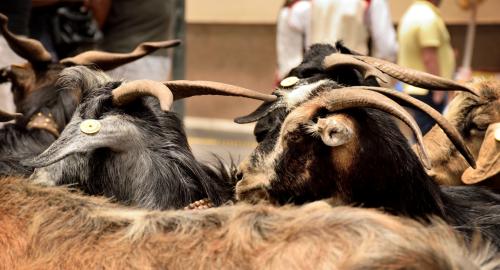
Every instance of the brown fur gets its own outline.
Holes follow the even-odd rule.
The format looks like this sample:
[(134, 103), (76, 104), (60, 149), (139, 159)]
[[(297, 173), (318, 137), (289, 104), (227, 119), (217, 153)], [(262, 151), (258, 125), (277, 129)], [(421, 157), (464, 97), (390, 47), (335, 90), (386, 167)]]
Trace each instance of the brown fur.
[(322, 201), (299, 207), (277, 208), (265, 205), (252, 206), (243, 204), (199, 211), (149, 211), (120, 207), (97, 197), (85, 197), (62, 188), (40, 187), (15, 178), (0, 180), (0, 258), (2, 269), (341, 269), (493, 269), (500, 266), (500, 262), (489, 245), (476, 245), (469, 250), (465, 248), (463, 240), (442, 222), (436, 220), (427, 228), (413, 220), (390, 216), (374, 210), (345, 207), (332, 207)]
[[(494, 80), (480, 81), (473, 85), (475, 89), (479, 90), (480, 98), (464, 92), (460, 92), (451, 103), (445, 116), (460, 132), (476, 160), (478, 160), (479, 150), (484, 139), (485, 130), (489, 125), (500, 121), (500, 81)], [(464, 171), (469, 167), (465, 160), (447, 138), (445, 134), (439, 127), (435, 126), (429, 133), (424, 136), (424, 142), (430, 151), (429, 156), (431, 160), (433, 169), (429, 173), (438, 183), (446, 185), (462, 185), (461, 177)], [(479, 131), (476, 127), (485, 128)], [(495, 183), (487, 183), (491, 185), (495, 185)]]

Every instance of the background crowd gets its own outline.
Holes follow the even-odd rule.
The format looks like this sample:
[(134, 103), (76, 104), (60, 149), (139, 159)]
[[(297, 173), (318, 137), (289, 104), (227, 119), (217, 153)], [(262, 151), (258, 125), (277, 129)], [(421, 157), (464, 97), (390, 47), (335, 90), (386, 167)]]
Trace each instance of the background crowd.
[[(276, 35), (276, 52), (277, 62), (276, 82), (284, 78), (290, 69), (301, 61), (303, 52), (313, 43), (332, 43), (341, 39), (346, 46), (362, 54), (367, 54), (406, 66), (452, 79), (457, 69), (456, 51), (451, 45), (451, 37), (441, 15), (439, 0), (416, 0), (408, 7), (404, 16), (397, 22), (397, 32), (391, 14), (388, 0), (285, 0), (277, 16)], [(90, 47), (113, 52), (131, 51), (139, 42), (169, 39), (175, 36), (174, 28), (179, 27), (179, 13), (181, 0), (114, 0), (3, 0), (0, 4), (0, 11), (10, 17), (9, 27), (15, 33), (39, 39), (52, 54), (60, 59)], [(160, 80), (172, 79), (172, 57), (163, 49), (154, 54), (110, 72), (114, 78), (135, 79), (142, 78)], [(429, 93), (428, 91), (394, 82), (396, 87), (424, 101), (442, 112), (449, 99), (441, 92)], [(0, 37), (1, 66), (23, 61), (9, 50), (4, 40)], [(14, 111), (8, 85), (3, 83), (0, 87), (0, 106)], [(191, 46), (198, 51), (190, 58), (198, 58), (202, 54), (204, 62), (210, 62), (209, 50), (211, 43)], [(415, 112), (418, 121), (424, 132), (433, 124), (431, 120)], [(191, 27), (191, 33), (212, 34), (218, 33), (204, 31), (199, 24)], [(218, 74), (224, 73), (215, 71), (206, 73), (206, 79), (220, 80)], [(225, 106), (205, 104), (208, 110), (224, 110)], [(245, 65), (238, 65), (241, 72), (248, 73)], [(237, 74), (226, 81), (232, 83), (238, 79)], [(259, 44), (262, 51), (271, 44)], [(232, 42), (237, 46), (242, 45), (229, 39), (221, 42)], [(199, 47), (207, 47), (205, 55)], [(228, 49), (227, 56), (235, 58)], [(224, 59), (222, 69), (228, 65)], [(190, 106), (196, 110), (201, 106)], [(259, 73), (251, 76), (259, 78)], [(203, 68), (204, 64), (200, 63), (198, 67)], [(175, 52), (183, 50), (179, 47)]]
[[(455, 53), (450, 42), (450, 36), (439, 9), (442, 0), (417, 0), (408, 8), (399, 23), (397, 34), (393, 25), (390, 11), (386, 0), (286, 0), (278, 16), (277, 35), (278, 78), (283, 79), (290, 70), (301, 62), (302, 56), (307, 47), (314, 43), (326, 43), (333, 44), (338, 40), (342, 40), (347, 47), (362, 54), (373, 56), (397, 63), (402, 66), (423, 71), (446, 78), (452, 79), (456, 69)], [(439, 111), (443, 111), (449, 99), (444, 92), (438, 91), (433, 92), (405, 84), (401, 86), (403, 91), (425, 102)], [(414, 111), (417, 122), (425, 134), (435, 124), (432, 119), (423, 113)]]

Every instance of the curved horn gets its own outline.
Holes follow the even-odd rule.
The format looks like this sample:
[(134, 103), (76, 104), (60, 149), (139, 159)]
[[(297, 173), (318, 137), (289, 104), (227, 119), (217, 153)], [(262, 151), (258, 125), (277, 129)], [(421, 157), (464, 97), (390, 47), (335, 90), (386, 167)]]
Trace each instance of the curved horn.
[(389, 82), (387, 75), (411, 85), (424, 88), (431, 90), (453, 90), (469, 92), (477, 96), (477, 92), (473, 89), (450, 80), (424, 72), (419, 71), (403, 67), (387, 61), (367, 56), (342, 54), (338, 53), (333, 53), (326, 57), (323, 62), (323, 66), (326, 70), (341, 66), (349, 66), (361, 72), (365, 79), (371, 76), (373, 76), (385, 83)]
[(21, 57), (25, 58), (27, 60), (31, 63), (46, 63), (52, 61), (52, 57), (50, 53), (45, 49), (41, 42), (37, 40), (19, 36), (14, 34), (8, 30), (7, 24), (9, 19), (5, 15), (0, 13), (0, 18), (1, 30), (2, 34), (12, 50)]
[(415, 86), (432, 90), (448, 90), (465, 91), (478, 96), (477, 91), (471, 88), (448, 79), (424, 72), (400, 66), (384, 60), (366, 56), (353, 56), (356, 58), (375, 67), (386, 74), (401, 81)]
[(113, 104), (117, 106), (125, 105), (133, 101), (139, 97), (144, 96), (151, 96), (155, 97), (159, 100), (161, 109), (165, 111), (169, 111), (173, 102), (173, 96), (170, 90), (163, 83), (155, 81), (149, 80), (136, 80), (121, 85), (112, 91), (113, 100)]
[(328, 92), (323, 95), (322, 94), (320, 99), (315, 99), (315, 102), (320, 102), (322, 106), (333, 112), (351, 108), (366, 107), (380, 110), (394, 116), (404, 122), (412, 131), (417, 141), (419, 148), (419, 156), (425, 168), (430, 169), (431, 165), (423, 141), (422, 134), (417, 124), (411, 115), (397, 103), (385, 96), (376, 92), (353, 87), (351, 88), (343, 88)]
[(345, 66), (350, 67), (357, 70), (362, 73), (364, 79), (368, 78), (368, 77), (372, 76), (378, 79), (382, 82), (388, 84), (390, 80), (388, 76), (380, 71), (380, 70), (371, 65), (359, 60), (353, 57), (355, 55), (337, 53), (333, 53), (325, 57), (323, 61), (323, 69), (327, 70)]
[(20, 117), (23, 115), (20, 113), (10, 113), (0, 110), (0, 122), (4, 122), (19, 118)]
[(245, 97), (260, 100), (269, 101), (276, 100), (277, 96), (265, 94), (237, 86), (221, 83), (209, 81), (192, 81), (184, 80), (164, 82), (163, 83), (149, 80), (137, 80), (122, 84), (112, 91), (114, 105), (123, 105), (128, 103), (141, 96), (147, 95), (157, 97), (160, 102), (162, 110), (169, 111), (172, 101), (188, 97), (200, 95), (213, 95), (236, 96)]
[(62, 59), (59, 63), (67, 63), (77, 65), (87, 65), (94, 64), (104, 71), (110, 70), (138, 59), (144, 56), (154, 52), (159, 49), (173, 47), (181, 44), (180, 40), (168, 40), (170, 41), (148, 42), (140, 43), (131, 53), (112, 53), (100, 51), (87, 51), (73, 57)]
[(391, 89), (376, 87), (361, 86), (359, 87), (351, 87), (349, 88), (364, 89), (378, 92), (396, 99), (403, 104), (403, 106), (413, 107), (422, 111), (435, 120), (436, 122), (459, 151), (464, 157), (467, 161), (471, 167), (476, 168), (476, 163), (474, 158), (462, 137), (458, 131), (453, 125), (449, 123), (447, 119), (437, 111), (430, 106), (423, 102), (410, 96), (396, 91)]
[(174, 100), (176, 100), (188, 97), (200, 95), (212, 95), (235, 96), (243, 97), (265, 101), (275, 101), (277, 98), (277, 96), (268, 94), (261, 93), (256, 91), (233, 85), (210, 81), (199, 81), (180, 80), (176, 81), (169, 81), (164, 83), (172, 92), (174, 96)]

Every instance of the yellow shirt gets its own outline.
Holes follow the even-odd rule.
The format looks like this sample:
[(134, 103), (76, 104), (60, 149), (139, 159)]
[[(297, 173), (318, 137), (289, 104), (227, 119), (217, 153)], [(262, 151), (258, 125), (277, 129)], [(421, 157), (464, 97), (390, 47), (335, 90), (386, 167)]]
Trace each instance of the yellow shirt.
[[(435, 47), (437, 48), (440, 71), (440, 76), (451, 79), (455, 68), (455, 58), (453, 50), (450, 43), (450, 37), (439, 11), (434, 5), (427, 1), (423, 0), (416, 0), (405, 13), (402, 18), (398, 28), (398, 39), (399, 43), (398, 62), (399, 65), (418, 70), (425, 71), (425, 67), (423, 61), (421, 51), (423, 47)], [(424, 95), (428, 93), (428, 90), (423, 89), (407, 85), (404, 86), (405, 92), (417, 95)]]

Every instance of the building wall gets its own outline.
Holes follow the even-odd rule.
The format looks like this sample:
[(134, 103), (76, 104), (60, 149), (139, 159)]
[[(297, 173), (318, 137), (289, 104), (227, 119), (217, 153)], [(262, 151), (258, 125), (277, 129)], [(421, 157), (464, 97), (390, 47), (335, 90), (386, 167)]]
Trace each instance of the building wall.
[[(215, 23), (238, 24), (275, 24), (278, 11), (285, 0), (186, 0), (186, 18), (189, 23)], [(458, 24), (463, 24), (467, 22), (469, 14), (457, 5), (457, 0), (442, 0), (441, 10), (445, 11), (443, 15), (447, 23)], [(500, 23), (500, 16), (498, 16), (498, 10), (500, 10), (500, 1), (496, 0), (484, 0), (478, 10), (478, 19), (480, 23)], [(387, 0), (389, 4), (394, 22), (399, 21), (406, 8), (415, 0)]]

